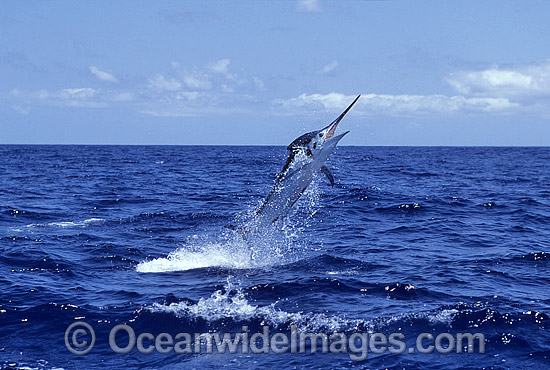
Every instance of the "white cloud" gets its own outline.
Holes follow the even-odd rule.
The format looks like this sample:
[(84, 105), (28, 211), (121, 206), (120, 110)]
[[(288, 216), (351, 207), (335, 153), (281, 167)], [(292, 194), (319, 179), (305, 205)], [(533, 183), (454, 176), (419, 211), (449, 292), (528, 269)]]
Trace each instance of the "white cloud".
[(159, 117), (179, 117), (200, 116), (206, 113), (210, 115), (221, 115), (233, 113), (242, 113), (247, 111), (247, 104), (252, 99), (244, 94), (226, 94), (210, 91), (195, 91), (191, 92), (187, 91), (181, 91), (166, 97), (161, 100), (152, 100), (144, 102), (139, 112), (152, 116)]
[[(538, 114), (544, 117), (550, 116), (550, 60), (543, 63), (505, 68), (494, 67), (482, 70), (462, 71), (452, 74), (445, 79), (456, 90), (459, 95), (450, 96), (439, 94), (420, 95), (410, 94), (364, 94), (358, 102), (351, 114), (374, 115), (412, 116), (426, 114), (439, 114), (444, 115), (466, 113), (477, 113), (508, 114), (525, 112)], [(327, 94), (303, 94), (295, 98), (274, 100), (273, 104), (281, 114), (299, 114), (305, 110), (326, 110), (335, 113), (344, 110), (355, 97), (337, 93)], [(319, 73), (332, 70), (332, 63), (323, 67)], [(335, 69), (337, 64), (333, 62)]]
[(242, 77), (230, 71), (231, 59), (223, 58), (201, 66), (185, 66), (176, 61), (171, 62), (172, 72), (176, 77), (170, 78), (159, 75), (150, 84), (150, 90), (142, 94), (143, 100), (138, 111), (152, 116), (161, 117), (176, 117), (195, 116), (207, 114), (223, 114), (246, 110), (245, 106), (253, 99), (250, 94), (264, 88), (264, 84), (260, 79), (253, 77)]
[[(511, 102), (506, 98), (470, 98), (462, 96), (428, 95), (398, 95), (376, 94), (365, 94), (360, 98), (355, 107), (352, 114), (367, 115), (377, 115), (381, 114), (394, 116), (426, 114), (434, 113), (447, 114), (458, 112), (468, 112), (503, 113), (508, 112), (519, 107), (519, 104)], [(308, 110), (325, 110), (337, 113), (343, 111), (355, 97), (337, 93), (327, 94), (303, 94), (295, 98), (275, 100), (273, 103), (282, 114), (294, 114)]]
[(260, 79), (256, 77), (253, 77), (253, 81), (254, 85), (257, 89), (262, 90), (265, 88), (264, 82)]
[(32, 108), (39, 106), (75, 107), (102, 108), (108, 106), (108, 96), (102, 95), (100, 91), (89, 87), (82, 87), (80, 88), (67, 88), (54, 91), (42, 90), (32, 91), (15, 89), (10, 92), (12, 108), (23, 114), (28, 114)]
[(297, 108), (310, 107), (314, 109), (333, 110), (338, 110), (348, 102), (348, 97), (343, 94), (337, 93), (330, 93), (328, 94), (310, 94), (312, 95), (302, 94), (296, 98), (286, 99), (288, 100), (280, 99), (274, 101), (275, 104), (285, 108)]
[(333, 72), (338, 66), (338, 61), (335, 60), (327, 64), (321, 68), (318, 72), (320, 74), (327, 74)]
[(51, 93), (44, 90), (38, 92), (38, 98), (49, 104), (57, 106), (85, 107), (94, 108), (102, 108), (107, 106), (107, 103), (99, 95), (99, 91), (92, 88), (67, 88)]
[(230, 58), (225, 58), (207, 64), (201, 67), (195, 66), (192, 68), (181, 68), (178, 63), (172, 63), (176, 73), (183, 83), (187, 91), (205, 91), (210, 90), (214, 93), (220, 92), (229, 93), (238, 93), (248, 89), (255, 88), (259, 89), (263, 88), (263, 82), (255, 78), (244, 78), (230, 71), (229, 67), (231, 62)]
[[(144, 83), (125, 86), (113, 85), (109, 88), (95, 89), (90, 87), (68, 88), (57, 90), (47, 90), (43, 89), (31, 90), (12, 89), (8, 94), (0, 95), (0, 104), (4, 101), (13, 109), (22, 114), (27, 114), (37, 107), (122, 107), (155, 116), (195, 116), (209, 114), (223, 114), (248, 111), (250, 102), (255, 101), (254, 93), (265, 88), (261, 79), (254, 77), (243, 77), (230, 71), (230, 59), (224, 58), (201, 66), (185, 66), (176, 61), (171, 62), (169, 72), (153, 74)], [(98, 77), (106, 77), (100, 70), (93, 66), (89, 69)]]
[(209, 63), (209, 68), (212, 72), (222, 74), (228, 74), (228, 67), (231, 61), (230, 59), (226, 58), (227, 59), (222, 59), (210, 64)]
[(207, 75), (197, 72), (189, 73), (184, 75), (183, 80), (185, 84), (189, 89), (194, 90), (208, 90), (212, 88), (212, 83)]
[(209, 94), (204, 92), (199, 92), (195, 91), (191, 92), (185, 91), (180, 91), (167, 97), (162, 101), (153, 100), (151, 101), (145, 102), (145, 108), (139, 111), (145, 114), (156, 117), (182, 117), (197, 116), (207, 107), (211, 107), (212, 102), (209, 99)]
[(95, 66), (90, 66), (89, 68), (90, 72), (96, 76), (98, 78), (103, 81), (112, 82), (116, 83), (118, 80), (114, 75), (108, 72), (101, 70)]
[(320, 12), (321, 9), (319, 0), (297, 0), (297, 2), (296, 6), (297, 10), (305, 12)]
[[(57, 90), (37, 90), (33, 91), (14, 89), (5, 96), (8, 105), (22, 114), (27, 114), (36, 106), (109, 107), (126, 107), (154, 116), (182, 116), (212, 114), (223, 114), (251, 109), (253, 103), (258, 104), (258, 91), (266, 91), (263, 81), (253, 76), (240, 76), (230, 71), (231, 61), (228, 57), (200, 66), (184, 66), (172, 61), (170, 71), (154, 75), (145, 82), (133, 87), (113, 85), (109, 88), (95, 89), (90, 87), (68, 88)], [(550, 62), (535, 65), (512, 68), (492, 68), (476, 71), (464, 71), (448, 76), (447, 80), (457, 91), (457, 95), (427, 94), (364, 94), (350, 114), (368, 116), (397, 116), (416, 117), (424, 115), (441, 116), (466, 113), (487, 114), (535, 113), (545, 117), (550, 116)], [(326, 94), (302, 94), (296, 97), (278, 99), (271, 101), (275, 114), (298, 115), (316, 110), (340, 113), (356, 96), (333, 92)], [(338, 67), (338, 61), (334, 60), (321, 68), (318, 73), (330, 73)]]
[[(72, 99), (76, 99), (85, 100), (94, 97), (97, 93), (96, 89), (90, 88), (66, 88), (68, 89), (63, 89), (57, 92), (54, 96), (65, 100)], [(46, 99), (48, 96), (47, 92), (43, 91)]]
[(490, 96), (503, 96), (517, 98), (539, 96), (550, 96), (550, 61), (545, 63), (523, 66), (512, 68), (501, 68), (495, 67), (488, 69), (477, 71), (464, 71), (452, 74), (447, 77), (447, 81), (457, 92), (467, 95)]
[(181, 89), (182, 85), (180, 82), (174, 79), (166, 79), (162, 74), (158, 74), (153, 78), (149, 78), (149, 88), (161, 91), (176, 91)]

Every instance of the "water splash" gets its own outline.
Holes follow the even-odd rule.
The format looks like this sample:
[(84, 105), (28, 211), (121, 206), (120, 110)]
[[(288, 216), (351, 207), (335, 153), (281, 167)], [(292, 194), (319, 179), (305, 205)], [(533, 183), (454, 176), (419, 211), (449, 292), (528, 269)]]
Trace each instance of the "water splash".
[(357, 326), (362, 320), (350, 320), (337, 316), (333, 316), (321, 313), (288, 312), (276, 307), (279, 301), (263, 306), (251, 304), (241, 288), (228, 277), (225, 287), (221, 290), (216, 290), (209, 298), (200, 298), (198, 303), (180, 302), (167, 305), (156, 303), (147, 308), (154, 313), (171, 313), (177, 317), (191, 320), (202, 319), (211, 323), (228, 319), (237, 322), (248, 322), (256, 320), (276, 328), (282, 328), (295, 324), (300, 330), (313, 331), (323, 330), (331, 333)]
[(207, 235), (201, 236), (195, 235), (188, 240), (185, 245), (172, 252), (166, 257), (157, 258), (153, 260), (139, 263), (135, 269), (139, 272), (161, 272), (182, 271), (200, 268), (217, 267), (235, 269), (250, 269), (283, 264), (297, 261), (299, 250), (295, 245), (294, 234), (288, 236), (288, 230), (281, 230), (275, 229), (267, 232), (244, 238), (239, 230), (223, 230), (217, 240), (209, 240)]
[(241, 269), (253, 267), (251, 260), (251, 254), (239, 245), (234, 244), (209, 243), (205, 245), (198, 245), (183, 247), (172, 252), (165, 258), (159, 258), (149, 261), (139, 263), (135, 269), (139, 272), (160, 272), (183, 271), (192, 269), (212, 267), (220, 267)]
[(285, 264), (295, 262), (302, 257), (306, 250), (307, 241), (302, 237), (304, 230), (310, 226), (312, 218), (318, 209), (320, 194), (318, 184), (314, 181), (305, 192), (299, 205), (291, 214), (270, 227), (265, 227), (259, 230), (255, 226), (255, 207), (251, 207), (245, 212), (236, 215), (233, 224), (238, 225), (218, 232), (216, 237), (212, 238), (213, 233), (202, 235), (194, 235), (188, 239), (185, 245), (171, 252), (168, 256), (142, 262), (137, 265), (136, 270), (142, 273), (183, 271), (201, 268), (217, 267), (235, 269), (250, 269)]

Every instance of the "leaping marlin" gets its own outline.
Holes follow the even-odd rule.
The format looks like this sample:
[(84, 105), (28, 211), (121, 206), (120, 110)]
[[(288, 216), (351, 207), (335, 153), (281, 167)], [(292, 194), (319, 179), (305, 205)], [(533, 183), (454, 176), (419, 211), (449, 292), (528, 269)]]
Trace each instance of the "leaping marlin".
[(286, 216), (291, 208), (295, 204), (311, 182), (315, 174), (319, 171), (323, 172), (328, 178), (332, 186), (334, 186), (334, 177), (324, 163), (333, 151), (337, 144), (349, 131), (334, 137), (335, 131), (339, 123), (361, 96), (359, 95), (342, 114), (327, 126), (320, 130), (309, 132), (295, 139), (287, 148), (290, 153), (284, 166), (279, 174), (271, 191), (263, 203), (256, 212), (256, 226), (260, 228), (265, 225), (273, 224), (282, 217)]

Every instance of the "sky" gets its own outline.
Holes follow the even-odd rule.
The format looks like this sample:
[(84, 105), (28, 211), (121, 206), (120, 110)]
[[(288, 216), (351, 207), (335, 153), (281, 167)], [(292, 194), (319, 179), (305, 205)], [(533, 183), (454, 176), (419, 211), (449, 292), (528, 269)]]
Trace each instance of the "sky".
[(330, 1), (324, 0), (266, 1), (16, 1), (3, 1), (0, 16), (0, 144), (155, 144), (210, 145), (286, 145), (305, 132), (321, 128), (341, 113), (358, 94), (363, 95), (340, 125), (340, 130), (351, 130), (340, 145), (537, 145), (550, 146), (550, 1)]

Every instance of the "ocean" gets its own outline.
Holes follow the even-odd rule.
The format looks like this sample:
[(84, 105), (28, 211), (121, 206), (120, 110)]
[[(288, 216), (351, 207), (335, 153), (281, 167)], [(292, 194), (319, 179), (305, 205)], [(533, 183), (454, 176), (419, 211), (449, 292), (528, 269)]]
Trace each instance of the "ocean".
[[(0, 152), (0, 369), (187, 369), (195, 368), (310, 369), (550, 369), (550, 148), (491, 147), (338, 147), (327, 163), (337, 179), (333, 188), (320, 173), (291, 212), (274, 230), (253, 240), (243, 240), (239, 231), (267, 195), (287, 155), (283, 146), (79, 146), (1, 145)], [(306, 341), (302, 352), (291, 346), (285, 351), (262, 353), (245, 348), (244, 338), (264, 331), (291, 339), (293, 332), (325, 334), (333, 344), (336, 338), (348, 338), (347, 347), (339, 353), (333, 346), (325, 353)], [(197, 333), (240, 335), (242, 346), (234, 353), (208, 352), (208, 340), (178, 352), (169, 339)], [(383, 350), (371, 338), (386, 338), (396, 333), (407, 348), (404, 354)], [(485, 338), (474, 343), (472, 354), (455, 339), (464, 333), (480, 334)], [(83, 328), (67, 330), (72, 323), (87, 324), (95, 332), (95, 341)], [(132, 343), (132, 332), (142, 340), (125, 354), (115, 352)], [(112, 347), (110, 337), (118, 324), (120, 329)], [(87, 354), (78, 353), (94, 342)]]

